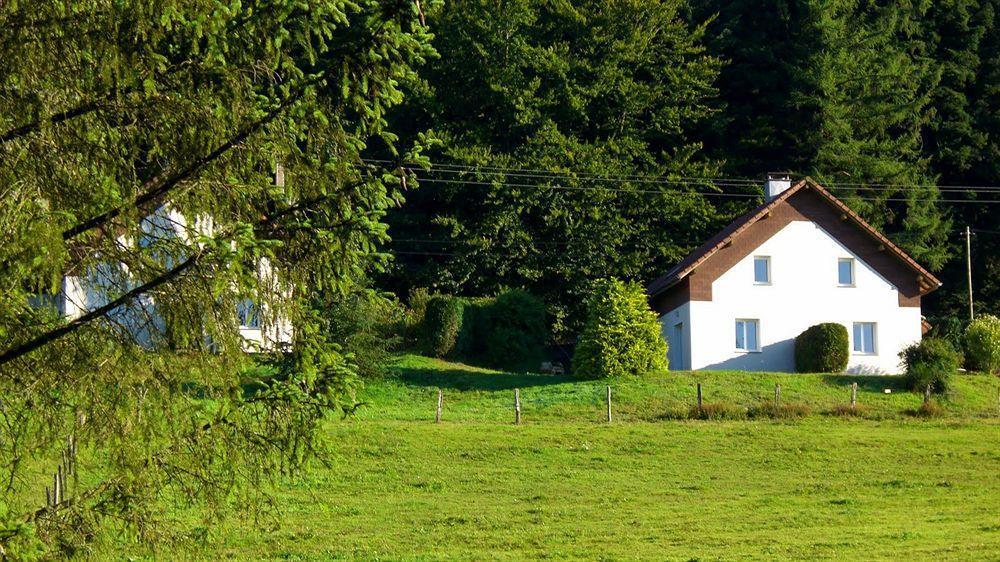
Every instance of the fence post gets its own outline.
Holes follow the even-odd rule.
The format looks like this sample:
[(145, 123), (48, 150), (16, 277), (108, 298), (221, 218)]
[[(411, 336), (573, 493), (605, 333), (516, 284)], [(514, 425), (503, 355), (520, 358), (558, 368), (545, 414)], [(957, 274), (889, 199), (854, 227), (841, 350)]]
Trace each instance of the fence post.
[(697, 407), (699, 412), (703, 411), (702, 410), (703, 399), (702, 394), (702, 387), (701, 383), (697, 383)]
[(851, 395), (850, 406), (852, 410), (855, 409), (857, 400), (857, 384), (855, 381), (851, 386)]
[(438, 392), (438, 398), (437, 403), (435, 423), (439, 423), (441, 422), (443, 403), (443, 390), (439, 389)]
[(780, 384), (775, 383), (774, 399), (774, 403), (775, 407), (780, 406), (781, 396), (781, 388)]
[(515, 388), (515, 400), (514, 404), (515, 408), (515, 424), (520, 424), (521, 418), (521, 406), (520, 399), (519, 388)]
[(925, 387), (924, 398), (924, 404), (928, 404), (930, 402), (931, 398), (931, 385), (929, 384)]
[(612, 422), (612, 390), (611, 386), (607, 386), (606, 402), (607, 408), (607, 422), (610, 423)]

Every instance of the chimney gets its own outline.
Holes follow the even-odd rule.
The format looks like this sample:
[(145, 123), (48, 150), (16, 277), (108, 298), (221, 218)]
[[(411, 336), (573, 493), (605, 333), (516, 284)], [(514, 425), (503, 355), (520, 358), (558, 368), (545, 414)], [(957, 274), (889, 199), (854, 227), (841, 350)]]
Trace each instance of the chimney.
[(783, 192), (791, 187), (791, 178), (789, 173), (785, 172), (772, 172), (767, 174), (767, 179), (765, 185), (765, 193), (767, 201), (771, 201)]

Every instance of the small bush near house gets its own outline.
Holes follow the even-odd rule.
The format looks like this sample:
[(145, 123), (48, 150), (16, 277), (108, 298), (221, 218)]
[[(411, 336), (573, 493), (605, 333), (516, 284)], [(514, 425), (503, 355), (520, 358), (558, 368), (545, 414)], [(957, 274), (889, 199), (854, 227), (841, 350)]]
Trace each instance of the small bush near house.
[(452, 296), (438, 295), (428, 299), (422, 327), (421, 341), (424, 353), (434, 357), (443, 357), (449, 354), (454, 348), (462, 325), (463, 303), (461, 299)]
[(962, 362), (962, 355), (948, 341), (938, 338), (927, 338), (906, 348), (900, 354), (905, 370), (906, 381), (909, 388), (914, 391), (923, 391), (929, 384), (934, 393), (943, 393), (947, 391), (950, 377), (956, 372)]
[(1000, 371), (1000, 318), (990, 315), (982, 315), (971, 322), (965, 333), (966, 364), (969, 370), (991, 373)]
[(745, 419), (747, 416), (747, 410), (733, 404), (725, 402), (708, 402), (703, 404), (700, 409), (697, 405), (693, 405), (688, 412), (688, 419), (705, 420), (734, 420)]
[(667, 368), (667, 344), (661, 336), (659, 321), (648, 305), (645, 292), (638, 284), (627, 283), (614, 279), (598, 283), (587, 303), (587, 318), (572, 359), (573, 374), (578, 377), (591, 379), (632, 375), (642, 375)]
[(849, 343), (847, 329), (840, 323), (823, 323), (809, 327), (795, 339), (795, 358), (796, 370), (801, 373), (840, 373), (846, 369), (849, 357)]
[(747, 416), (752, 419), (762, 418), (781, 419), (794, 419), (803, 417), (809, 414), (811, 410), (808, 405), (799, 403), (784, 402), (777, 404), (773, 402), (764, 402), (748, 409)]

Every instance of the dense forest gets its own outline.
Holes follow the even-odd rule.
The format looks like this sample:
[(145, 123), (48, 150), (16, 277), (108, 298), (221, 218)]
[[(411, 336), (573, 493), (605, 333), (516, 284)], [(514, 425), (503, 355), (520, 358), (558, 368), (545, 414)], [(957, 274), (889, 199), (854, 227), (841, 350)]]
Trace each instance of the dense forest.
[(436, 143), (429, 154), (433, 167), (418, 172), (419, 186), (389, 218), (395, 264), (376, 281), (401, 296), (416, 287), (476, 296), (495, 293), (505, 287), (524, 287), (544, 297), (554, 315), (556, 333), (572, 333), (580, 321), (579, 303), (593, 279), (616, 276), (647, 282), (738, 214), (757, 204), (763, 174), (778, 170), (815, 177), (942, 278), (946, 285), (927, 299), (924, 312), (949, 330), (965, 313), (964, 227), (971, 226), (976, 301), (981, 310), (1000, 312), (1000, 225), (991, 215), (1000, 181), (1000, 35), (997, 0), (969, 0), (888, 2), (853, 0), (721, 1), (641, 0), (564, 2), (456, 0), (427, 13), (438, 55), (407, 88), (406, 102), (394, 110), (390, 121), (402, 136), (431, 130)]

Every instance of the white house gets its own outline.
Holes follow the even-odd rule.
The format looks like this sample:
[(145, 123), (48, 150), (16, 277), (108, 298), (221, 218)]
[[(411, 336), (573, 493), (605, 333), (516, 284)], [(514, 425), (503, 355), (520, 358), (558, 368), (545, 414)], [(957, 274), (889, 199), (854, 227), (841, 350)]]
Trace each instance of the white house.
[[(72, 320), (109, 303), (114, 298), (132, 288), (134, 284), (125, 265), (109, 261), (90, 268), (86, 272), (63, 276), (59, 293), (50, 299), (46, 299), (45, 305), (54, 307), (68, 320)], [(258, 305), (251, 299), (241, 299), (235, 311), (239, 330), (245, 351), (265, 351), (277, 349), (291, 343), (293, 334), (291, 325), (286, 319)], [(143, 247), (171, 239), (184, 245), (195, 247), (198, 235), (211, 235), (214, 224), (209, 216), (190, 221), (182, 214), (169, 206), (163, 206), (141, 221), (142, 234), (138, 241), (122, 236), (118, 241), (125, 247), (137, 244)], [(149, 294), (139, 296), (128, 304), (114, 309), (106, 318), (116, 326), (125, 330), (140, 344), (153, 347), (167, 329), (163, 317), (157, 313), (155, 299)], [(258, 274), (265, 286), (272, 285), (279, 291), (270, 264), (266, 258), (257, 263)], [(168, 256), (160, 256), (166, 268), (170, 268), (173, 260)]]
[(787, 175), (771, 174), (766, 184), (767, 202), (735, 221), (648, 286), (651, 304), (660, 316), (662, 331), (669, 344), (669, 368), (678, 370), (723, 369), (794, 372), (794, 339), (808, 327), (825, 322), (842, 323), (848, 330), (851, 351), (848, 373), (889, 374), (900, 372), (899, 351), (922, 338), (921, 297), (941, 286), (940, 281), (820, 185), (808, 178), (792, 184)]

